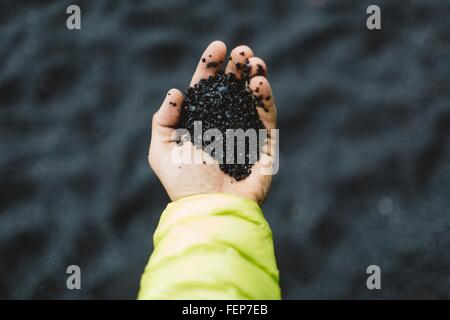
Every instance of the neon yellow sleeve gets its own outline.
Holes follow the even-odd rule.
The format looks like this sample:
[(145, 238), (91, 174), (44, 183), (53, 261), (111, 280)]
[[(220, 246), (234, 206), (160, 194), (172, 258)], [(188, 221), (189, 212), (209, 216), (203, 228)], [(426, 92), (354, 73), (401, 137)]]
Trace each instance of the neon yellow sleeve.
[(169, 204), (161, 216), (159, 224), (153, 238), (154, 242), (154, 250), (142, 276), (138, 299), (280, 299), (279, 275), (275, 259), (271, 230), (259, 206), (251, 200), (228, 194), (203, 194), (184, 198)]

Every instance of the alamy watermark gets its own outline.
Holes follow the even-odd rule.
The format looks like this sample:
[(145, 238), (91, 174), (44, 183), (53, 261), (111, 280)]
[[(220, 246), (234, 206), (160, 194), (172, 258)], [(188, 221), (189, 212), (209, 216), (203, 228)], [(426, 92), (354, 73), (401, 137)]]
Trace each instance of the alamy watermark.
[(70, 30), (80, 30), (81, 28), (81, 10), (79, 6), (77, 5), (69, 5), (66, 10), (66, 13), (71, 15), (66, 19), (66, 27)]
[(77, 265), (69, 265), (66, 270), (66, 273), (69, 274), (69, 275), (66, 281), (66, 285), (69, 290), (81, 290), (81, 268)]
[[(193, 138), (187, 129), (175, 129), (171, 140), (177, 142), (177, 146), (172, 149), (171, 154), (171, 159), (174, 164), (212, 164), (217, 161), (220, 164), (254, 164), (258, 162), (262, 165), (259, 167), (261, 175), (273, 175), (277, 173), (279, 168), (278, 148), (279, 144), (279, 129), (262, 129), (258, 130), (252, 129), (227, 129), (224, 136), (220, 129), (213, 128), (203, 131), (202, 128), (202, 121), (194, 121)], [(196, 149), (201, 150), (204, 145), (203, 152), (196, 152)]]
[(367, 29), (372, 30), (380, 30), (381, 28), (381, 10), (379, 6), (377, 5), (371, 5), (367, 7), (366, 12), (366, 13), (371, 15), (366, 19), (366, 25)]
[[(66, 13), (70, 15), (66, 20), (66, 25), (69, 30), (81, 30), (81, 8), (77, 5), (69, 5), (66, 9)], [(366, 25), (367, 29), (372, 30), (377, 30), (381, 29), (381, 8), (377, 5), (369, 5), (366, 10), (366, 13), (371, 15), (366, 19)]]
[(366, 272), (366, 273), (370, 275), (367, 279), (366, 281), (366, 285), (369, 290), (380, 290), (381, 288), (381, 268), (377, 265), (371, 265), (367, 267)]

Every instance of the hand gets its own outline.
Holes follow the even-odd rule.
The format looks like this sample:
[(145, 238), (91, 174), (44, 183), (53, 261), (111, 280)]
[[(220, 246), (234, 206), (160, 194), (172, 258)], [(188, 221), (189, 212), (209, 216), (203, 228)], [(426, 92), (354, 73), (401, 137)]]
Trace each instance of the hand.
[[(183, 94), (177, 89), (171, 89), (168, 93), (159, 110), (154, 114), (152, 122), (152, 134), (148, 157), (149, 163), (163, 185), (172, 201), (191, 195), (210, 193), (225, 192), (252, 199), (260, 204), (264, 201), (270, 188), (272, 175), (262, 175), (262, 169), (267, 168), (267, 163), (275, 160), (276, 140), (273, 134), (268, 136), (267, 142), (261, 149), (261, 159), (253, 165), (251, 174), (245, 179), (238, 181), (222, 172), (216, 161), (212, 164), (178, 164), (173, 161), (172, 156), (173, 148), (189, 148), (190, 153), (203, 153), (202, 157), (210, 157), (201, 149), (196, 149), (190, 141), (179, 146), (174, 139), (174, 132), (179, 121), (180, 111), (183, 101)], [(256, 96), (263, 95), (264, 108), (257, 108), (261, 120), (270, 134), (270, 129), (276, 129), (276, 109), (270, 85), (265, 75), (267, 71), (266, 65), (262, 59), (255, 57), (251, 49), (247, 46), (242, 45), (233, 49), (230, 55), (231, 59), (226, 66), (225, 73), (234, 73), (239, 79), (242, 75), (242, 68), (236, 67), (236, 64), (245, 65), (247, 58), (251, 68), (249, 88), (253, 91), (257, 90)], [(202, 79), (216, 74), (221, 68), (222, 63), (226, 58), (227, 50), (225, 44), (220, 41), (214, 41), (206, 49), (201, 58), (191, 81), (191, 87)], [(214, 63), (208, 65), (208, 62), (217, 62), (217, 67)]]

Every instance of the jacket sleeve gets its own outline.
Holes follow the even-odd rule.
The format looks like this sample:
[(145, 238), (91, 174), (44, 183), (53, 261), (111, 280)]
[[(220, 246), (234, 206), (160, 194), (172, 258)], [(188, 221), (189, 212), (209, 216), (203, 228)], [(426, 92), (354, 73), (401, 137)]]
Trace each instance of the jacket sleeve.
[(274, 250), (271, 230), (259, 206), (251, 200), (228, 194), (203, 194), (184, 198), (169, 204), (162, 214), (153, 238), (154, 250), (142, 276), (138, 299), (280, 299), (279, 276), (274, 254)]

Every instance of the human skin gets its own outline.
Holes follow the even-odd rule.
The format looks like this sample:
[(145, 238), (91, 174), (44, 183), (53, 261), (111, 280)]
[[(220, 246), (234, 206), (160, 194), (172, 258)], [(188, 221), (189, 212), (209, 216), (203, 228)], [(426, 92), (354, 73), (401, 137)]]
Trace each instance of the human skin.
[[(148, 156), (149, 164), (163, 185), (172, 201), (188, 196), (200, 194), (224, 192), (251, 199), (261, 204), (267, 196), (272, 182), (272, 175), (263, 174), (262, 169), (267, 167), (266, 163), (275, 161), (276, 139), (273, 132), (269, 134), (266, 143), (261, 149), (261, 160), (253, 165), (251, 174), (245, 179), (239, 181), (222, 172), (216, 162), (208, 160), (206, 164), (179, 164), (174, 162), (172, 156), (173, 148), (183, 148), (192, 153), (204, 153), (200, 156), (212, 160), (203, 150), (195, 148), (191, 142), (183, 143), (181, 147), (174, 138), (184, 97), (181, 91), (177, 89), (171, 89), (167, 94), (160, 108), (154, 115), (152, 121), (152, 133)], [(224, 73), (233, 73), (240, 79), (243, 69), (235, 67), (237, 63), (244, 65), (248, 58), (248, 63), (251, 67), (249, 87), (257, 96), (263, 95), (264, 108), (256, 108), (261, 120), (269, 133), (276, 128), (276, 108), (270, 84), (266, 77), (267, 71), (266, 65), (262, 59), (255, 57), (253, 51), (248, 46), (242, 45), (235, 48), (230, 52), (231, 60), (226, 59), (227, 51), (225, 44), (220, 41), (213, 41), (205, 50), (201, 57), (190, 83), (191, 87), (201, 80), (214, 75), (221, 70), (222, 64), (228, 61)], [(217, 66), (212, 65), (207, 62), (217, 62)]]

